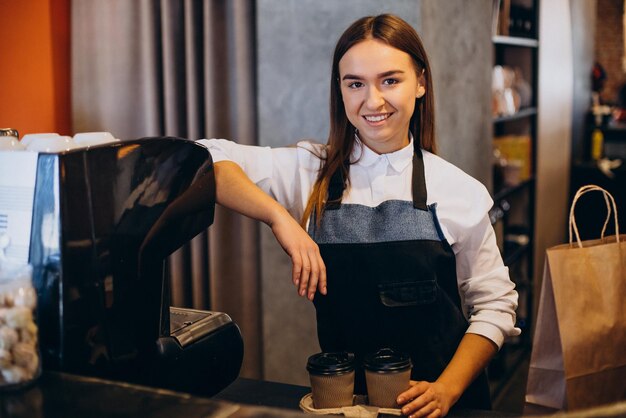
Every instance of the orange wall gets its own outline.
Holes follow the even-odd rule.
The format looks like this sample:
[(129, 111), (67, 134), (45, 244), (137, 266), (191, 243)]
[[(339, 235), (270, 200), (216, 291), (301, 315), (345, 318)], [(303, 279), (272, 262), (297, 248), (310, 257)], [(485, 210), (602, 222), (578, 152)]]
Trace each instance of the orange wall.
[(44, 132), (57, 132), (61, 134), (71, 134), (70, 79), (70, 0), (0, 0), (0, 15), (2, 19), (0, 26), (0, 55), (2, 62), (0, 66), (0, 128), (8, 127), (17, 128), (21, 136), (27, 133)]

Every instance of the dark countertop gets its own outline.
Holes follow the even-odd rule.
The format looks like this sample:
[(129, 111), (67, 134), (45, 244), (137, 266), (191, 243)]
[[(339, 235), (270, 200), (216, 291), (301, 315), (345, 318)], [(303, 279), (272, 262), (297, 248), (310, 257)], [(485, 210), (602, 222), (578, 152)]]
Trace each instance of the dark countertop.
[[(250, 417), (281, 417), (286, 418), (307, 416), (299, 410), (299, 400), (311, 390), (307, 387), (240, 378), (220, 393), (209, 399), (171, 391), (100, 379), (53, 372), (44, 372), (40, 379), (31, 387), (15, 392), (0, 392), (0, 417), (23, 418), (57, 418), (88, 417), (92, 418), (109, 417), (123, 418), (127, 417), (164, 418), (180, 417), (189, 418), (216, 416), (227, 418)], [(519, 415), (488, 411), (453, 410), (447, 417), (518, 417)]]
[(195, 418), (217, 416), (227, 418), (266, 416), (290, 418), (303, 416), (300, 412), (272, 408), (241, 405), (217, 400), (192, 396), (187, 394), (112, 381), (53, 372), (45, 372), (32, 387), (13, 392), (0, 392), (0, 417), (15, 418), (108, 418), (112, 417), (119, 418), (172, 418), (176, 417)]
[(233, 383), (216, 395), (213, 396), (212, 399), (256, 406), (263, 406), (281, 408), (300, 411), (299, 404), (300, 399), (311, 391), (309, 387), (301, 386), (243, 378), (239, 378)]

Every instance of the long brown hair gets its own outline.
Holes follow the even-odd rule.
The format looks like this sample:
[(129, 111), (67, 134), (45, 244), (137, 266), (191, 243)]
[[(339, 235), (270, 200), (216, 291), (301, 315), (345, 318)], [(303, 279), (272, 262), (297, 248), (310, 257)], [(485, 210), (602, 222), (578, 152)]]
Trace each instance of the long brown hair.
[(434, 130), (434, 96), (430, 69), (427, 56), (421, 40), (415, 30), (406, 22), (397, 16), (389, 14), (364, 17), (354, 22), (340, 37), (334, 51), (330, 84), (330, 128), (327, 153), (304, 211), (301, 223), (304, 227), (309, 217), (315, 212), (316, 223), (320, 222), (326, 201), (331, 178), (337, 170), (341, 170), (344, 186), (348, 186), (349, 178), (349, 158), (354, 147), (355, 128), (349, 123), (343, 104), (339, 76), (339, 62), (345, 53), (354, 45), (368, 39), (379, 40), (410, 55), (415, 66), (417, 76), (423, 78), (425, 85), (425, 95), (416, 99), (415, 109), (410, 121), (409, 129), (413, 136), (415, 145), (434, 153), (436, 149)]

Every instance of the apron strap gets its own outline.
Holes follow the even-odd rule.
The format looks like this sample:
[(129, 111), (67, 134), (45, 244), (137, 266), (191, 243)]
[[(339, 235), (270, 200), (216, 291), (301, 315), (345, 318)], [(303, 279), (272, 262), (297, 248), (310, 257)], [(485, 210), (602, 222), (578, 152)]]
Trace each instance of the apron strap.
[(413, 206), (418, 209), (426, 211), (428, 210), (426, 202), (427, 202), (427, 193), (424, 170), (423, 155), (419, 146), (415, 146), (413, 157), (412, 184)]
[[(345, 187), (345, 179), (344, 179), (342, 167), (340, 166), (333, 174), (331, 177), (328, 190), (328, 195), (327, 202), (325, 208), (327, 210), (332, 210), (340, 208), (341, 201)], [(344, 164), (348, 164), (345, 161)]]

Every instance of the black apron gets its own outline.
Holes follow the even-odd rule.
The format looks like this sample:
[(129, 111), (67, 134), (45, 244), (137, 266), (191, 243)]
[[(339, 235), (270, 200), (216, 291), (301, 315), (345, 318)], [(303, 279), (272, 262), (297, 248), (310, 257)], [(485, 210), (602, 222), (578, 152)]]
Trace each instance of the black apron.
[[(435, 381), (450, 361), (467, 329), (468, 324), (462, 312), (457, 283), (455, 257), (440, 228), (436, 214), (436, 204), (426, 205), (426, 190), (422, 152), (417, 147), (413, 157), (413, 174), (412, 185), (413, 201), (389, 200), (374, 208), (356, 204), (340, 204), (344, 183), (339, 169), (330, 181), (328, 202), (319, 227), (312, 218), (308, 232), (319, 246), (327, 271), (327, 295), (316, 294), (314, 301), (316, 309), (318, 336), (321, 349), (326, 352), (345, 351), (354, 353), (359, 365), (363, 356), (383, 347), (390, 347), (409, 354), (413, 364), (411, 376), (413, 380)], [(491, 405), (486, 375), (484, 371), (469, 387), (456, 405), (467, 408), (490, 409)], [(355, 393), (366, 393), (363, 368), (358, 365), (355, 386)]]

